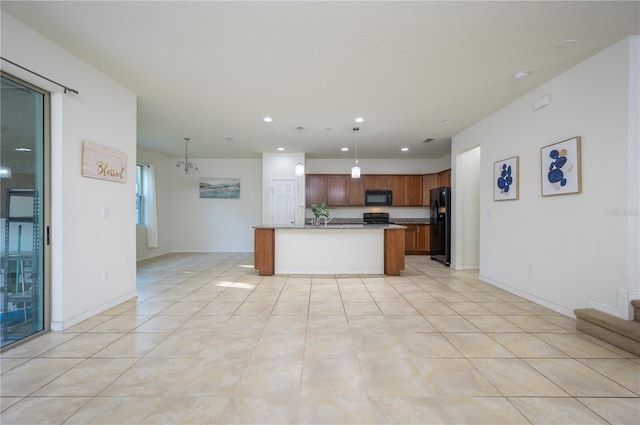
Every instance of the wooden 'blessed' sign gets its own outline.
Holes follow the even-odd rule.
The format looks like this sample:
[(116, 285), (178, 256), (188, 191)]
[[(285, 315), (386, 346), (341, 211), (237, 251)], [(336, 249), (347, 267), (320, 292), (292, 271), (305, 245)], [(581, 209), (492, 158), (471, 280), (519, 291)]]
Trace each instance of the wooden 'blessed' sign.
[(100, 145), (84, 141), (83, 146), (82, 176), (94, 178), (118, 182), (122, 183), (126, 183), (127, 157), (125, 153)]

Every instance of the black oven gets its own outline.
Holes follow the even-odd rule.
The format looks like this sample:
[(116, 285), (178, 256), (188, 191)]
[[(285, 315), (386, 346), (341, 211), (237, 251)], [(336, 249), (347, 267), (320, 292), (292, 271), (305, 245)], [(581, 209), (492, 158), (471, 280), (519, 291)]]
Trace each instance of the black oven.
[(365, 193), (365, 206), (392, 206), (392, 192), (389, 190), (367, 190)]

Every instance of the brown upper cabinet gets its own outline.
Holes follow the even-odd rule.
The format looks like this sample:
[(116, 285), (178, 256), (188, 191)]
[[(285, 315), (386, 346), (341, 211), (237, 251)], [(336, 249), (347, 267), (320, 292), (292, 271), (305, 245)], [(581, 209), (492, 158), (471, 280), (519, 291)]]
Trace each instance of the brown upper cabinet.
[(393, 199), (392, 206), (429, 206), (429, 191), (437, 187), (450, 185), (450, 169), (442, 172), (425, 175), (364, 175), (359, 179), (353, 179), (349, 175), (337, 174), (306, 174), (306, 206), (326, 202), (328, 206), (364, 206), (364, 194), (366, 190), (391, 190)]
[(348, 176), (346, 177), (347, 197), (347, 206), (364, 206), (365, 179), (363, 178), (355, 179)]
[(363, 175), (362, 179), (364, 183), (364, 190), (392, 190), (392, 176), (388, 175)]
[(305, 182), (306, 180), (306, 206), (310, 206), (313, 204), (320, 204), (327, 200), (327, 175), (306, 175)]
[(450, 187), (451, 185), (451, 171), (452, 170), (449, 169), (442, 171), (437, 174), (438, 178), (438, 187), (442, 187), (445, 186)]
[(422, 179), (422, 175), (395, 175), (391, 177), (392, 203), (393, 206), (423, 206)]
[(438, 187), (438, 178), (437, 174), (428, 174), (423, 176), (423, 193), (422, 198), (423, 206), (430, 206), (430, 191)]
[(346, 175), (327, 175), (327, 205), (332, 206), (346, 206), (347, 195), (346, 192)]

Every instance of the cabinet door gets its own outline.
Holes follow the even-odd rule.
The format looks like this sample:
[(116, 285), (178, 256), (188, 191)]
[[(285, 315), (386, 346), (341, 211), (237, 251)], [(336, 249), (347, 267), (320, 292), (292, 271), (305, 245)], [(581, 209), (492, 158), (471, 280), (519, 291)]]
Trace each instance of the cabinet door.
[(442, 187), (445, 186), (450, 187), (451, 185), (451, 170), (449, 169), (438, 173), (438, 187)]
[(392, 190), (392, 176), (388, 175), (379, 175), (378, 178), (378, 189), (383, 190)]
[(422, 182), (423, 178), (419, 175), (411, 176), (405, 176), (405, 182), (406, 204), (408, 206), (422, 206), (423, 204)]
[(437, 182), (438, 184), (438, 177), (436, 173), (432, 174), (428, 174), (423, 176), (423, 193), (422, 206), (430, 206), (430, 190), (438, 187)]
[(392, 206), (407, 206), (405, 183), (406, 184), (405, 176), (395, 176), (391, 176), (392, 203)]
[(364, 206), (364, 187), (365, 183), (363, 178), (355, 179), (346, 176), (347, 186), (347, 206)]
[(405, 254), (411, 254), (416, 253), (417, 249), (417, 231), (418, 233), (417, 225), (413, 224), (406, 224), (405, 235)]
[(327, 205), (334, 206), (346, 206), (346, 175), (327, 175)]
[(364, 186), (364, 190), (378, 190), (379, 188), (379, 176), (375, 175), (366, 175), (362, 176), (361, 180), (363, 180)]
[(313, 204), (320, 204), (326, 200), (327, 196), (327, 176), (323, 175), (306, 175), (306, 206), (309, 206)]
[(422, 254), (429, 254), (430, 250), (430, 226), (425, 224), (421, 224), (417, 226), (417, 251)]

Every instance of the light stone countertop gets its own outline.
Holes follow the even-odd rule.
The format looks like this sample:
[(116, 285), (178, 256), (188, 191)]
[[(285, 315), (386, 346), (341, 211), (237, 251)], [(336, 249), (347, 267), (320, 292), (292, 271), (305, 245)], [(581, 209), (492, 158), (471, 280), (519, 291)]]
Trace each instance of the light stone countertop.
[(383, 229), (406, 229), (406, 226), (391, 224), (332, 224), (330, 223), (327, 225), (322, 224), (318, 226), (306, 225), (302, 226), (292, 225), (257, 225), (253, 227), (256, 229), (289, 229), (312, 230), (329, 230), (352, 229), (370, 230)]

